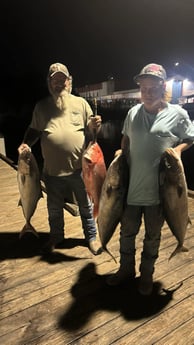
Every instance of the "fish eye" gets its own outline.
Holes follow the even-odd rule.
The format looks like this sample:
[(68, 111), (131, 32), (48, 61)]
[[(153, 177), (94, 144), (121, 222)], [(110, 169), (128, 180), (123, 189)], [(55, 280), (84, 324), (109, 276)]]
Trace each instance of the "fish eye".
[(165, 160), (165, 164), (168, 169), (172, 168), (171, 167), (171, 166), (168, 162), (166, 158)]

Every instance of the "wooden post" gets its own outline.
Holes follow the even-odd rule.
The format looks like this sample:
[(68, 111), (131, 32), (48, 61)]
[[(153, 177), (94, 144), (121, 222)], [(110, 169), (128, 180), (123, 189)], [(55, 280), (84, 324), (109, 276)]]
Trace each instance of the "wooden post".
[(5, 144), (3, 135), (0, 133), (0, 153), (4, 155), (6, 155)]

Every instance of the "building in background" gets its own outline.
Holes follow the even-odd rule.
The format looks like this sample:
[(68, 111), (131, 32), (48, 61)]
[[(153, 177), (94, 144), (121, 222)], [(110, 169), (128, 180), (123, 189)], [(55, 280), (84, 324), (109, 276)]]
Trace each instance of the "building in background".
[(194, 102), (194, 82), (188, 79), (186, 79), (180, 75), (177, 75), (172, 78), (168, 80), (167, 81), (167, 94), (171, 103), (183, 105), (184, 103), (191, 102), (189, 103)]
[[(112, 78), (111, 79), (100, 83), (96, 84), (87, 85), (76, 90), (79, 95), (85, 98), (90, 102), (95, 98), (104, 107), (122, 107), (126, 108), (138, 103), (141, 101), (140, 97), (140, 93), (139, 89), (127, 89), (127, 81), (117, 81)], [(189, 102), (194, 102), (194, 82), (184, 78), (180, 75), (176, 75), (172, 78), (168, 79), (166, 83), (167, 99), (170, 103), (178, 104), (182, 105)]]
[(81, 96), (85, 98), (90, 102), (95, 98), (97, 99), (98, 103), (105, 108), (120, 107), (128, 107), (136, 103), (140, 102), (140, 93), (138, 89), (128, 89), (127, 87), (129, 83), (128, 81), (119, 81), (112, 78), (111, 79), (97, 84), (86, 85), (83, 87), (77, 89), (76, 92)]

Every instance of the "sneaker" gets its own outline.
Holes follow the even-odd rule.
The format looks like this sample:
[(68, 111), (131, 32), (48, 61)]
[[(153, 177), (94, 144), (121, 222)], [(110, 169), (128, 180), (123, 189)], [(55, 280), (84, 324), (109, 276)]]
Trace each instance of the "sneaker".
[(130, 279), (135, 279), (135, 272), (129, 272), (125, 270), (119, 269), (116, 273), (111, 275), (106, 279), (106, 283), (110, 286), (117, 286), (125, 282)]
[(146, 274), (142, 275), (141, 274), (140, 278), (138, 290), (141, 295), (148, 296), (152, 294), (153, 288), (153, 278), (152, 274), (150, 274), (144, 275)]
[(88, 247), (92, 254), (94, 255), (98, 255), (102, 253), (102, 249), (98, 241), (95, 239), (96, 240), (92, 240), (88, 242)]

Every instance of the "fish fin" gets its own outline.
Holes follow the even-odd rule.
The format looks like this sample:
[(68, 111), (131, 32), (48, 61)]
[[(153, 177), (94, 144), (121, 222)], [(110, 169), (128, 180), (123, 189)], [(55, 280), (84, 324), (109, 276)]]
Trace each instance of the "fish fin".
[(21, 176), (21, 181), (24, 186), (26, 178), (26, 177), (23, 173)]
[(110, 197), (110, 196), (112, 192), (112, 186), (110, 185), (108, 185), (106, 191), (108, 197)]
[(177, 254), (181, 252), (188, 252), (188, 248), (187, 248), (182, 245), (182, 247), (179, 243), (176, 248), (172, 253), (169, 258), (168, 261), (171, 261), (169, 260)]
[(22, 206), (21, 197), (18, 202), (18, 206)]
[(190, 217), (188, 217), (188, 224), (191, 225), (192, 225), (192, 222)]
[(44, 198), (44, 196), (42, 192), (42, 190), (40, 190), (39, 199), (42, 198)]
[(102, 248), (102, 249), (109, 254), (112, 259), (113, 259), (116, 264), (117, 262), (115, 258), (111, 252), (105, 247)]
[(37, 232), (33, 226), (32, 226), (30, 222), (26, 222), (26, 223), (21, 231), (19, 235), (19, 239), (21, 239), (26, 232), (30, 232), (36, 236), (38, 238), (39, 236)]
[(86, 159), (87, 164), (91, 164), (92, 162), (91, 157), (87, 154), (89, 153), (85, 153), (84, 156), (85, 161)]
[(177, 192), (179, 197), (181, 197), (183, 192), (183, 189), (182, 185), (178, 185), (177, 188)]

